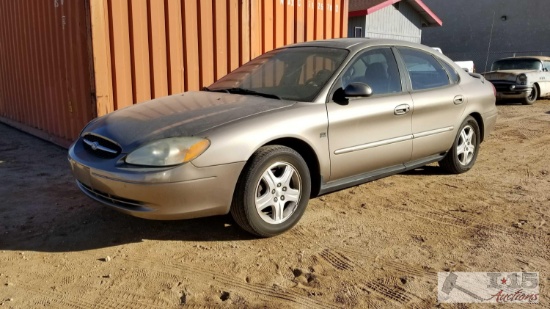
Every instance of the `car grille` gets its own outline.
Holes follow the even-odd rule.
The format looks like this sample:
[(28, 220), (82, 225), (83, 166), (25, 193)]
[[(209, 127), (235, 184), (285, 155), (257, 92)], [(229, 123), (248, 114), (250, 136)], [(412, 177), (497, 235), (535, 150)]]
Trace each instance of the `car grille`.
[(493, 84), (495, 88), (498, 92), (510, 92), (510, 86), (516, 84), (512, 82), (502, 81), (492, 81)]
[(103, 192), (96, 190), (84, 184), (79, 181), (77, 181), (79, 188), (85, 193), (89, 196), (101, 202), (105, 203), (109, 205), (115, 206), (131, 210), (140, 210), (142, 211), (147, 209), (143, 205), (143, 203), (138, 201), (124, 198), (116, 196)]
[(104, 158), (114, 158), (118, 156), (121, 152), (121, 147), (116, 143), (110, 140), (97, 135), (92, 134), (88, 134), (84, 136), (83, 135), (82, 139), (85, 149), (89, 152), (99, 157)]
[(506, 92), (510, 91), (510, 86), (508, 85), (497, 85), (499, 86), (495, 86), (495, 89), (500, 92)]

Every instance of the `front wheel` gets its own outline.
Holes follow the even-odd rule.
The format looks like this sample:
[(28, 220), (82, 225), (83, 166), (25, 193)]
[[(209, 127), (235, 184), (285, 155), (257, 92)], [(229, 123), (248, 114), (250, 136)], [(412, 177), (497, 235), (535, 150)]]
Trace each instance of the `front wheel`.
[(480, 130), (477, 122), (473, 117), (469, 116), (464, 121), (461, 126), (453, 144), (453, 145), (444, 158), (444, 159), (439, 162), (439, 166), (451, 173), (456, 174), (464, 173), (472, 168), (476, 160), (479, 151), (480, 139)]
[(538, 98), (538, 90), (536, 85), (534, 83), (531, 91), (528, 96), (524, 98), (522, 103), (525, 105), (531, 105), (535, 103), (535, 102)]
[(250, 233), (263, 237), (271, 237), (289, 230), (297, 223), (305, 211), (311, 191), (311, 183), (309, 170), (305, 161), (297, 152), (290, 148), (278, 145), (271, 145), (260, 148), (249, 160), (239, 178), (235, 191), (231, 208), (232, 216), (239, 226)]

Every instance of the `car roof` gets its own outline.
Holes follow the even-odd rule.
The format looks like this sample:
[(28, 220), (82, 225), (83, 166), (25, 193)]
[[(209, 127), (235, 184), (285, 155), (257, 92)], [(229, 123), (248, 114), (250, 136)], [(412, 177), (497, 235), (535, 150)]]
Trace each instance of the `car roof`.
[(504, 60), (519, 59), (534, 59), (544, 61), (550, 61), (550, 57), (548, 56), (520, 56), (516, 57), (511, 57), (503, 58), (496, 61)]
[(422, 49), (429, 52), (433, 53), (435, 50), (427, 46), (416, 43), (406, 41), (398, 40), (387, 39), (369, 38), (340, 38), (334, 39), (312, 41), (293, 44), (282, 47), (280, 48), (305, 47), (322, 47), (337, 48), (348, 49), (353, 51), (355, 50), (373, 46), (401, 46)]

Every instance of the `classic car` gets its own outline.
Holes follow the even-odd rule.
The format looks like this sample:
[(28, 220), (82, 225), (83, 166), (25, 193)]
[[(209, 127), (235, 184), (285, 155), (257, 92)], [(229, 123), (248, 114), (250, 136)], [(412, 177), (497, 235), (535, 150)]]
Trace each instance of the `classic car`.
[(69, 151), (69, 161), (78, 186), (88, 196), (121, 212), (148, 219), (180, 219), (229, 214), (246, 231), (264, 237), (274, 236), (293, 227), (302, 216), (310, 198), (436, 162), (449, 173), (463, 173), (472, 168), (480, 149), (480, 143), (489, 136), (497, 117), (494, 87), (480, 75), (466, 73), (445, 56), (423, 45), (394, 40), (350, 38), (294, 44), (265, 53), (200, 91), (177, 94), (134, 105), (97, 118), (86, 125)]
[(540, 56), (521, 56), (523, 57), (506, 58), (495, 61), (491, 67), (491, 71), (483, 74), (486, 79), (493, 83), (497, 91), (497, 99), (520, 99), (524, 105), (532, 105), (538, 98), (550, 96), (550, 57)]

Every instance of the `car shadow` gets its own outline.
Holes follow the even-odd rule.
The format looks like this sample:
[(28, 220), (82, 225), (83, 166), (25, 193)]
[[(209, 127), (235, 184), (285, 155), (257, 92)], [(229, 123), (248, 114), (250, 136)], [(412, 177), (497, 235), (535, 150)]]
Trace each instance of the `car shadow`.
[(519, 101), (512, 99), (504, 99), (502, 100), (498, 100), (496, 101), (496, 105), (522, 105), (524, 104), (520, 101)]
[(0, 167), (2, 182), (0, 189), (0, 250), (11, 250), (55, 252), (78, 251), (142, 242), (148, 240), (197, 242), (234, 241), (244, 241), (256, 238), (239, 228), (229, 215), (187, 220), (169, 221), (158, 221), (141, 219), (120, 213), (85, 196), (76, 186), (67, 161), (67, 150), (7, 126), (0, 124)]
[(417, 168), (401, 173), (401, 175), (418, 176), (431, 176), (448, 175), (448, 173), (443, 169), (438, 166), (432, 165), (427, 165), (429, 166), (425, 166)]
[(185, 220), (165, 221), (146, 220), (119, 213), (91, 200), (83, 206), (77, 207), (70, 207), (56, 218), (46, 217), (48, 220), (36, 219), (10, 226), (3, 234), (0, 243), (0, 250), (10, 250), (56, 252), (81, 251), (142, 242), (147, 240), (168, 241), (203, 242), (230, 241), (244, 241), (256, 238), (252, 235), (239, 228), (230, 215)]

